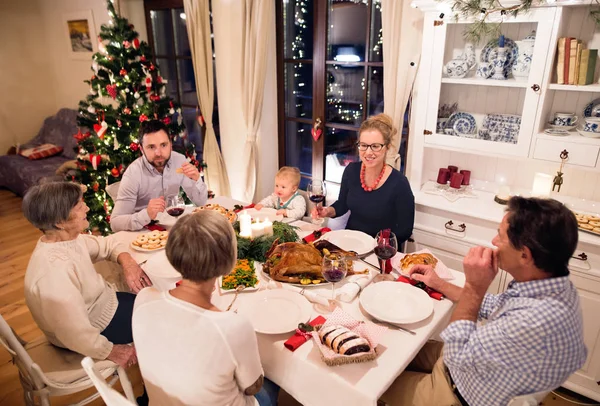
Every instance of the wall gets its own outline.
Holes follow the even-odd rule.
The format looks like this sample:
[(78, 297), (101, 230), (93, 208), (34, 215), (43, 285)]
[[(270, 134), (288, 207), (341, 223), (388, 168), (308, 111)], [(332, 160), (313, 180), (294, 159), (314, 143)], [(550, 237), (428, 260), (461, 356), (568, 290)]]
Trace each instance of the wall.
[(53, 70), (48, 68), (51, 64), (44, 31), (43, 20), (38, 1), (31, 0), (27, 1), (0, 1), (0, 38), (4, 39), (0, 43), (0, 87), (2, 94), (0, 105), (0, 154), (4, 154), (10, 146), (19, 143), (24, 143), (35, 136), (44, 118), (56, 112), (56, 102), (54, 96), (55, 84), (53, 78)]
[[(430, 180), (436, 181), (438, 169), (450, 165), (455, 165), (462, 169), (469, 169), (472, 173), (472, 178), (489, 183), (490, 191), (495, 191), (494, 187), (499, 184), (504, 184), (514, 188), (531, 190), (535, 173), (540, 172), (554, 176), (559, 168), (559, 163), (528, 159), (519, 159), (499, 158), (454, 152), (430, 148), (425, 148), (423, 163), (423, 182)], [(600, 172), (584, 169), (568, 164), (564, 168), (564, 182), (561, 188), (560, 195), (570, 196), (578, 198), (600, 202)]]
[[(246, 139), (246, 129), (242, 109), (242, 74), (241, 70), (242, 62), (242, 2), (235, 0), (213, 0), (212, 4), (214, 37), (216, 60), (216, 75), (219, 110), (222, 154), (226, 164), (231, 187), (231, 197), (242, 200), (245, 187), (246, 162), (244, 155), (244, 147)], [(278, 167), (277, 117), (276, 74), (275, 42), (271, 41), (268, 53), (268, 67), (261, 123), (257, 137), (258, 149), (258, 182), (254, 201), (258, 201), (272, 192), (274, 177)], [(275, 39), (275, 28), (273, 23), (270, 38)]]

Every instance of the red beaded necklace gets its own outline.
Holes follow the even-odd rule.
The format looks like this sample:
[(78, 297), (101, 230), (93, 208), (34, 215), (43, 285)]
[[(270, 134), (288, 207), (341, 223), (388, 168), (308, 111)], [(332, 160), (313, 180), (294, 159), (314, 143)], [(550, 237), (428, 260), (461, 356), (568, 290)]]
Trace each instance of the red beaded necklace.
[(378, 185), (384, 175), (386, 167), (386, 165), (384, 164), (380, 173), (372, 187), (367, 186), (365, 182), (365, 173), (366, 167), (363, 162), (361, 166), (361, 170), (360, 175), (361, 186), (366, 192), (370, 192), (377, 188)]

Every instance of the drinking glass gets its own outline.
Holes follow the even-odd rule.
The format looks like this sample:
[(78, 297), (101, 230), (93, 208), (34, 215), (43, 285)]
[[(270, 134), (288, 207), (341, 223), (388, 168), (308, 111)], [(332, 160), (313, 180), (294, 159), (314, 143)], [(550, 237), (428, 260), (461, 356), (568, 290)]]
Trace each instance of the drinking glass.
[(347, 272), (347, 263), (345, 258), (341, 258), (337, 256), (324, 255), (322, 265), (322, 274), (325, 280), (331, 282), (332, 290), (332, 300), (335, 300), (335, 283), (341, 281), (346, 276)]
[(390, 259), (397, 253), (398, 247), (397, 238), (394, 233), (389, 230), (381, 230), (376, 236), (377, 245), (374, 249), (374, 251), (379, 260), (381, 274), (385, 274), (385, 267), (386, 261)]
[[(322, 205), (325, 200), (326, 192), (326, 185), (324, 181), (316, 180), (312, 180), (307, 187), (307, 192), (310, 200), (315, 203), (318, 209), (320, 203), (322, 207)], [(312, 223), (318, 225), (322, 224), (324, 221), (323, 217), (312, 218)]]
[(167, 212), (170, 216), (177, 217), (183, 214), (185, 209), (185, 203), (182, 197), (176, 194), (177, 195), (172, 195), (168, 196), (166, 204), (167, 208)]

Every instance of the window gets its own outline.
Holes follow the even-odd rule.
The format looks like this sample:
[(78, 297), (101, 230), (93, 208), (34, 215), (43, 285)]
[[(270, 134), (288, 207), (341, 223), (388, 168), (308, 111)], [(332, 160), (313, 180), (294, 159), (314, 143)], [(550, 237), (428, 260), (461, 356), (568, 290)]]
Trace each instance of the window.
[[(304, 178), (302, 186), (312, 177), (339, 183), (345, 167), (351, 162), (358, 160), (358, 155), (355, 145), (360, 125), (366, 117), (383, 112), (383, 72), (381, 0), (286, 0), (277, 4), (279, 63), (279, 104), (280, 164), (299, 167)], [(321, 136), (314, 141), (311, 131), (317, 119), (321, 122)]]
[[(155, 61), (160, 70), (162, 75), (167, 81), (167, 94), (182, 106), (184, 124), (188, 132), (189, 140), (194, 143), (198, 160), (202, 160), (203, 136), (203, 129), (199, 125), (196, 119), (196, 111), (198, 104), (192, 58), (188, 37), (186, 23), (186, 17), (183, 6), (183, 0), (144, 0), (149, 42)], [(220, 140), (219, 133), (218, 108), (216, 93), (216, 79), (215, 81), (215, 95), (213, 115), (213, 124), (218, 141)], [(213, 55), (213, 70), (214, 68), (214, 53)]]

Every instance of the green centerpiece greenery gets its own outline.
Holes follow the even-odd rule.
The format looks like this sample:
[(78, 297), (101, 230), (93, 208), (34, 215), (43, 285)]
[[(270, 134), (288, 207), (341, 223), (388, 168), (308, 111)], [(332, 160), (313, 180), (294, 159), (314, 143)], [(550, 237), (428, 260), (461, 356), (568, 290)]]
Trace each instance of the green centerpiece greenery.
[(233, 225), (236, 235), (238, 247), (238, 259), (251, 259), (263, 263), (266, 259), (266, 254), (276, 239), (279, 239), (279, 243), (292, 242), (296, 242), (299, 238), (297, 232), (296, 234), (297, 227), (277, 221), (273, 222), (273, 236), (262, 236), (252, 239), (244, 238), (239, 236), (240, 228), (239, 223), (237, 220)]

